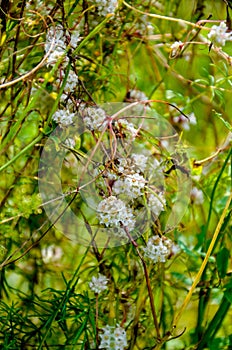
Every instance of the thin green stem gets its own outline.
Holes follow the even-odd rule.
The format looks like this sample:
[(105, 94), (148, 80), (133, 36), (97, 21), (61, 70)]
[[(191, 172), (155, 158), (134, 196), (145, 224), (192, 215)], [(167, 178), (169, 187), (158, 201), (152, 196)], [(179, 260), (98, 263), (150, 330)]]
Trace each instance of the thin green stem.
[(0, 172), (2, 172), (4, 170), (13, 163), (20, 157), (26, 153), (30, 148), (36, 145), (36, 143), (37, 143), (42, 139), (43, 135), (42, 133), (41, 135), (40, 135), (34, 140), (30, 143), (23, 149), (18, 153), (11, 159), (2, 166), (0, 168)]
[(232, 199), (232, 194), (231, 194), (228, 199), (225, 207), (219, 221), (208, 249), (204, 259), (200, 268), (190, 289), (181, 307), (174, 320), (173, 324), (173, 328), (175, 328), (185, 309), (189, 303), (191, 299), (193, 293), (195, 289), (198, 284), (207, 264), (216, 242), (225, 218)]
[[(206, 225), (205, 225), (203, 233), (204, 241), (205, 243), (201, 246), (203, 251), (208, 248), (206, 246), (207, 241), (206, 236), (208, 231), (212, 213), (214, 209), (213, 207), (214, 199), (219, 182), (226, 167), (232, 155), (232, 149), (231, 149), (228, 154), (216, 180), (214, 184), (213, 189), (211, 195), (209, 211)], [(208, 298), (208, 293), (206, 293), (203, 289), (204, 287), (200, 289), (199, 295), (200, 295), (199, 299), (198, 310), (197, 323), (196, 330), (195, 334), (198, 339), (201, 337), (202, 329), (202, 324), (207, 304)], [(201, 281), (205, 281), (206, 277), (206, 269), (202, 272)], [(218, 242), (215, 242), (215, 246), (216, 244)]]
[(205, 332), (202, 337), (202, 339), (199, 344), (197, 349), (199, 350), (203, 350), (209, 341), (213, 339), (217, 332), (227, 313), (231, 305), (231, 304), (225, 296), (224, 296), (222, 300), (218, 309), (213, 318), (209, 324)]
[[(207, 222), (204, 228), (204, 242), (206, 242), (206, 234), (208, 230), (211, 217), (213, 209), (213, 204), (216, 191), (219, 184), (219, 182), (226, 167), (232, 155), (232, 150), (231, 148), (224, 162), (217, 178), (214, 184), (211, 195), (210, 202), (209, 212), (208, 215)], [(205, 245), (204, 248), (206, 248)]]
[(146, 282), (149, 296), (150, 304), (153, 318), (156, 331), (157, 335), (157, 340), (160, 341), (161, 339), (160, 331), (159, 326), (158, 319), (156, 313), (154, 301), (150, 280), (146, 264), (137, 246), (135, 248), (140, 259), (142, 263), (145, 275)]

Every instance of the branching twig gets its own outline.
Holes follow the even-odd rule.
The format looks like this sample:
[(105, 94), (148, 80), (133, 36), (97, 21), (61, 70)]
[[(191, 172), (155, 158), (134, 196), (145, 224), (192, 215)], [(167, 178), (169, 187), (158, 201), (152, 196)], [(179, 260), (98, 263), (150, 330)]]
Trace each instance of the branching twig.
[(146, 281), (148, 292), (151, 309), (152, 314), (156, 331), (157, 337), (157, 341), (160, 342), (161, 338), (160, 330), (157, 316), (155, 308), (153, 293), (152, 292), (150, 280), (147, 268), (146, 263), (140, 252), (138, 248), (138, 244), (136, 243), (126, 227), (124, 227), (124, 229), (133, 246), (134, 246), (139, 257), (142, 263), (144, 271)]

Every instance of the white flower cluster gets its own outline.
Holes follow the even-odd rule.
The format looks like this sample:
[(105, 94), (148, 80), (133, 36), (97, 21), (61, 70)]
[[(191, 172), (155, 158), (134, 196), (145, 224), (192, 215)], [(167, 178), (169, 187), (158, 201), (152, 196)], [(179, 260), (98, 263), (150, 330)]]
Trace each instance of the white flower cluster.
[[(76, 114), (70, 111), (71, 107), (73, 106), (68, 103), (66, 103), (66, 108), (64, 109), (60, 109), (55, 112), (52, 117), (53, 120), (58, 123), (61, 127), (65, 127), (72, 124), (74, 118)], [(61, 101), (65, 100), (67, 96), (66, 94), (67, 94), (74, 91), (78, 82), (78, 76), (72, 71), (70, 71), (64, 88), (64, 92), (61, 96)], [(59, 78), (56, 80), (62, 82), (65, 76), (65, 74), (63, 70), (61, 70)]]
[[(101, 200), (96, 208), (97, 216), (99, 223), (110, 229), (107, 231), (118, 239), (128, 239), (128, 233), (137, 234), (134, 229), (136, 224), (136, 218), (138, 218), (138, 210), (144, 203), (144, 198), (147, 197), (147, 204), (145, 210), (149, 208), (152, 213), (152, 217), (157, 219), (160, 214), (164, 210), (166, 203), (163, 193), (158, 192), (157, 184), (160, 185), (160, 181), (163, 174), (160, 162), (154, 157), (149, 158), (147, 150), (143, 150), (142, 154), (136, 153), (126, 154), (123, 158), (118, 151), (114, 159), (106, 157), (103, 164), (101, 163), (93, 169), (92, 175), (95, 179), (95, 184), (99, 194), (105, 193), (105, 199)], [(113, 130), (116, 138), (122, 138), (125, 147), (124, 141), (128, 140), (128, 134), (130, 139), (135, 139), (139, 131), (135, 127), (125, 119), (115, 119), (107, 115), (103, 109), (98, 107), (88, 107), (84, 105), (80, 107), (79, 112), (86, 127), (91, 130), (103, 131), (104, 129), (109, 132), (110, 126)], [(149, 190), (149, 187), (154, 190)]]
[(190, 193), (190, 195), (191, 201), (197, 205), (199, 205), (203, 204), (204, 200), (203, 192), (197, 188), (195, 187), (193, 187)]
[(121, 195), (121, 199), (126, 197), (127, 200), (132, 200), (137, 198), (142, 195), (146, 185), (146, 180), (142, 174), (140, 173), (144, 173), (147, 163), (148, 157), (141, 154), (137, 154), (133, 153), (131, 157), (125, 158), (119, 157), (116, 162), (115, 165), (117, 169), (117, 175), (107, 172), (106, 176), (112, 180), (114, 180), (112, 187), (112, 191), (114, 195), (119, 196)]
[(65, 54), (67, 47), (69, 44), (73, 47), (75, 47), (80, 39), (80, 35), (78, 29), (74, 32), (72, 32), (71, 36), (65, 32), (62, 26), (58, 25), (55, 27), (50, 27), (47, 33), (46, 38), (45, 47), (45, 51), (47, 54), (50, 50), (50, 53), (47, 59), (47, 65), (52, 65), (58, 61), (62, 56), (63, 58), (63, 63), (67, 63), (68, 62), (68, 58)]
[[(106, 168), (104, 172), (104, 180), (98, 183), (99, 189), (105, 193), (107, 188), (111, 188), (112, 192), (111, 196), (103, 200), (98, 204), (97, 211), (97, 215), (100, 223), (110, 228), (114, 228), (114, 232), (112, 234), (118, 238), (123, 239), (128, 238), (124, 227), (126, 227), (130, 233), (134, 230), (136, 222), (137, 213), (134, 209), (138, 203), (143, 203), (143, 196), (146, 196), (147, 200), (147, 206), (150, 210), (155, 218), (156, 220), (161, 212), (165, 210), (166, 201), (163, 193), (157, 190), (154, 182), (158, 182), (160, 184), (162, 170), (159, 161), (153, 158), (149, 164), (148, 161), (148, 155), (132, 153), (130, 157), (120, 157), (115, 159), (114, 168), (110, 169)], [(152, 183), (152, 187), (157, 193), (152, 193), (148, 190), (151, 183), (149, 177), (155, 177)], [(98, 176), (99, 172), (94, 175)]]
[(176, 245), (174, 245), (172, 241), (164, 236), (160, 237), (157, 235), (154, 236), (148, 240), (147, 246), (144, 248), (142, 248), (145, 254), (145, 257), (147, 257), (153, 261), (155, 263), (156, 263), (160, 262), (165, 263), (169, 256), (170, 256), (177, 253), (179, 249)]
[(86, 107), (88, 108), (83, 108), (82, 113), (83, 120), (85, 124), (88, 129), (98, 131), (102, 131), (107, 125), (107, 117), (106, 113), (102, 108), (98, 107)]
[(231, 41), (232, 39), (232, 35), (231, 30), (229, 33), (228, 31), (228, 27), (227, 27), (225, 22), (221, 22), (219, 26), (215, 25), (213, 25), (208, 36), (208, 37), (214, 45), (220, 47), (225, 45), (226, 43), (226, 41)]
[(126, 197), (130, 199), (134, 199), (142, 195), (142, 190), (144, 189), (146, 181), (145, 181), (144, 177), (136, 173), (120, 178), (114, 182), (113, 189), (113, 193), (117, 195), (123, 194), (127, 196)]
[(188, 119), (184, 116), (182, 114), (173, 118), (173, 122), (176, 124), (177, 124), (184, 130), (190, 130), (190, 124), (195, 125), (197, 124), (196, 118), (194, 114), (195, 113), (191, 113), (188, 117)]
[[(132, 153), (130, 157), (125, 158), (121, 157), (117, 158), (117, 168), (119, 173), (123, 173), (127, 175), (137, 173), (144, 173), (148, 164), (148, 157), (142, 154), (140, 154)], [(157, 168), (159, 164), (160, 165), (158, 161)]]
[(176, 41), (171, 45), (170, 49), (171, 48), (170, 58), (174, 58), (179, 54), (182, 49), (184, 45), (182, 41)]
[[(86, 127), (90, 130), (98, 131), (102, 131), (108, 124), (109, 122), (108, 117), (106, 113), (102, 108), (95, 106), (90, 107), (82, 106), (79, 111), (80, 114)], [(135, 139), (137, 135), (138, 131), (134, 126), (131, 122), (130, 124), (126, 119), (119, 119), (114, 122), (114, 127), (125, 136), (126, 139), (131, 141)]]
[(95, 0), (95, 4), (96, 4), (99, 15), (103, 16), (107, 16), (109, 14), (113, 14), (116, 10), (118, 6), (118, 1), (116, 0)]
[(148, 206), (155, 216), (157, 218), (164, 209), (166, 202), (165, 198), (164, 197), (163, 193), (156, 194), (156, 195), (152, 193), (152, 194), (149, 195), (148, 200)]
[(45, 47), (45, 51), (47, 54), (50, 50), (50, 54), (47, 60), (47, 65), (51, 65), (57, 62), (64, 54), (66, 49), (66, 45), (65, 40), (63, 28), (61, 26), (57, 26), (55, 27), (50, 27), (47, 33), (46, 38)]
[(108, 279), (103, 275), (99, 273), (98, 276), (98, 277), (93, 276), (90, 282), (89, 281), (89, 286), (92, 291), (97, 294), (98, 294), (107, 289), (107, 287)]
[(102, 329), (103, 333), (104, 334), (100, 334), (101, 339), (101, 343), (100, 344), (99, 349), (114, 350), (123, 350), (127, 345), (126, 333), (124, 329), (118, 325), (114, 327), (108, 325)]
[(75, 113), (71, 113), (68, 109), (64, 110), (60, 110), (62, 109), (58, 110), (53, 114), (52, 119), (60, 125), (61, 127), (62, 128), (72, 124), (73, 122), (73, 118), (75, 117)]
[[(96, 106), (92, 107), (82, 107), (79, 111), (83, 119), (85, 126), (90, 130), (98, 131), (102, 131), (107, 125), (108, 124), (107, 115), (105, 111), (101, 108)], [(115, 122), (115, 128), (116, 128), (125, 135), (126, 139), (130, 141), (135, 139), (137, 135), (138, 131), (134, 126), (131, 122), (130, 124), (126, 119), (120, 119), (116, 121)]]
[(103, 200), (98, 204), (97, 211), (100, 223), (105, 225), (107, 227), (114, 227), (118, 228), (122, 225), (128, 228), (129, 232), (133, 230), (135, 225), (135, 218), (132, 212), (132, 209), (127, 207), (125, 203), (122, 200), (118, 199), (114, 196), (111, 196)]
[[(73, 71), (71, 70), (68, 75), (67, 78), (65, 86), (63, 91), (66, 93), (68, 93), (73, 92), (78, 84), (78, 78), (77, 74)], [(59, 75), (56, 81), (60, 84), (63, 80), (65, 76), (65, 73), (62, 69), (59, 73)]]
[[(50, 52), (50, 53), (47, 59), (47, 64), (48, 66), (52, 65), (58, 61), (62, 56), (63, 60), (63, 68), (69, 60), (65, 53), (68, 45), (75, 46), (80, 39), (79, 37), (79, 33), (77, 30), (72, 32), (71, 37), (67, 30), (66, 32), (60, 24), (55, 27), (50, 27), (48, 31), (46, 36), (45, 51), (46, 53)], [(54, 121), (58, 123), (61, 127), (65, 127), (72, 124), (75, 113), (71, 112), (68, 108), (64, 109), (60, 109), (55, 112), (52, 118)], [(74, 91), (78, 83), (78, 77), (74, 71), (70, 71), (64, 88), (64, 92), (61, 97), (61, 101), (66, 98), (66, 94)], [(59, 75), (56, 81), (60, 84), (64, 80), (65, 74), (63, 69), (59, 71)]]

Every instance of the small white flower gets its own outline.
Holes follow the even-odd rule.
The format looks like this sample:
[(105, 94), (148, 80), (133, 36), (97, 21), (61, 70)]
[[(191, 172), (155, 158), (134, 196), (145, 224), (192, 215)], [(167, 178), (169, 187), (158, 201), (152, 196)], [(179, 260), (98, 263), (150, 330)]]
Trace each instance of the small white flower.
[(83, 120), (85, 124), (88, 129), (98, 131), (102, 131), (107, 125), (107, 117), (106, 113), (102, 108), (98, 107), (86, 107), (88, 108), (84, 108), (81, 112), (83, 117)]
[(99, 203), (97, 208), (98, 216), (100, 223), (105, 225), (107, 227), (115, 227), (120, 228), (121, 226), (122, 225), (128, 228), (129, 232), (133, 230), (135, 225), (135, 219), (131, 208), (128, 208), (124, 202), (122, 200), (118, 199), (114, 196), (110, 196)]
[(89, 282), (89, 286), (92, 291), (97, 294), (98, 294), (107, 289), (108, 287), (107, 288), (108, 279), (103, 275), (99, 273), (98, 276), (98, 277), (93, 276), (91, 282)]
[(142, 248), (145, 254), (145, 257), (147, 257), (152, 260), (155, 264), (156, 263), (160, 262), (165, 263), (168, 257), (175, 251), (173, 248), (173, 244), (171, 240), (165, 237), (164, 236), (160, 237), (157, 235), (154, 236), (148, 240), (147, 246), (144, 248)]
[[(67, 93), (72, 92), (74, 91), (78, 84), (78, 76), (74, 73), (76, 72), (70, 71), (67, 78), (65, 87), (64, 88), (64, 92)], [(60, 73), (59, 71), (59, 76), (57, 80), (58, 83), (62, 83), (63, 80), (65, 76), (65, 73), (62, 69)], [(61, 95), (61, 101), (63, 97)]]
[(232, 34), (231, 32), (227, 32), (228, 29), (225, 22), (221, 22), (219, 26), (215, 25), (213, 25), (208, 36), (208, 37), (215, 46), (219, 46), (220, 47), (225, 45), (226, 41), (231, 41), (232, 39)]
[(75, 117), (75, 113), (72, 113), (68, 110), (57, 110), (52, 117), (53, 120), (58, 123), (61, 127), (65, 127), (72, 124), (73, 122), (73, 118)]
[(65, 49), (64, 36), (64, 32), (62, 26), (58, 25), (55, 27), (53, 27), (53, 26), (48, 29), (46, 37), (45, 50), (47, 52), (49, 51), (51, 43), (54, 41), (56, 45), (62, 47), (60, 48)]
[(127, 198), (132, 199), (134, 199), (142, 195), (142, 190), (144, 189), (145, 185), (145, 178), (137, 173), (123, 177), (122, 179), (120, 179), (116, 180), (113, 186), (113, 193), (117, 195), (121, 194), (125, 194)]
[(197, 205), (199, 205), (203, 204), (204, 200), (203, 192), (195, 187), (193, 187), (190, 193), (190, 195), (191, 201)]
[(117, 324), (116, 327), (113, 327), (108, 325), (102, 329), (103, 333), (104, 334), (100, 334), (101, 339), (101, 343), (100, 344), (99, 349), (114, 350), (123, 350), (127, 345), (126, 333), (124, 329)]
[(56, 262), (60, 260), (63, 254), (63, 253), (62, 249), (58, 246), (56, 246), (52, 244), (52, 245), (46, 247), (41, 250), (42, 259), (45, 264), (52, 263)]
[(58, 61), (62, 58), (63, 58), (63, 62), (66, 62), (67, 64), (67, 57), (64, 56), (64, 50), (62, 50), (62, 49), (58, 47), (57, 49), (53, 50), (50, 54), (47, 59), (47, 63), (48, 67), (50, 65), (56, 64), (55, 63)]
[(131, 157), (133, 161), (138, 169), (139, 170), (142, 172), (144, 172), (147, 164), (148, 157), (143, 155), (144, 154), (132, 154)]
[(164, 212), (164, 206), (165, 208), (166, 201), (163, 195), (163, 193), (160, 193), (155, 195), (152, 193), (150, 193), (148, 199), (148, 206), (157, 218), (163, 210)]

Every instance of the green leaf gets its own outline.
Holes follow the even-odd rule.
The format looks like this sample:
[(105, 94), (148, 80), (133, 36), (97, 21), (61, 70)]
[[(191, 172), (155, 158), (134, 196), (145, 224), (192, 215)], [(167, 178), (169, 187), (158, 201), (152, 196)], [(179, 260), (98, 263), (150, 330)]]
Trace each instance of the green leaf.
[(219, 113), (214, 110), (213, 112), (215, 113), (215, 116), (219, 118), (228, 129), (232, 132), (232, 125), (223, 118), (221, 113)]
[(229, 259), (230, 254), (227, 248), (223, 247), (218, 253), (216, 257), (216, 260), (218, 271), (220, 278), (224, 278), (227, 272), (228, 265)]
[(230, 123), (226, 121), (221, 117), (219, 117), (219, 118), (230, 131), (232, 132), (232, 127)]
[(232, 289), (230, 284), (230, 288), (227, 288), (224, 293), (224, 295), (227, 300), (231, 305), (232, 303)]
[(186, 97), (182, 95), (182, 94), (172, 90), (168, 90), (164, 93), (166, 94), (166, 98), (169, 100), (172, 100), (185, 101)]
[(204, 79), (195, 79), (193, 83), (195, 82), (196, 83), (202, 84), (208, 86), (209, 85), (209, 81), (208, 81)]
[(221, 105), (224, 104), (225, 100), (225, 97), (222, 91), (215, 89), (214, 92), (218, 99)]

